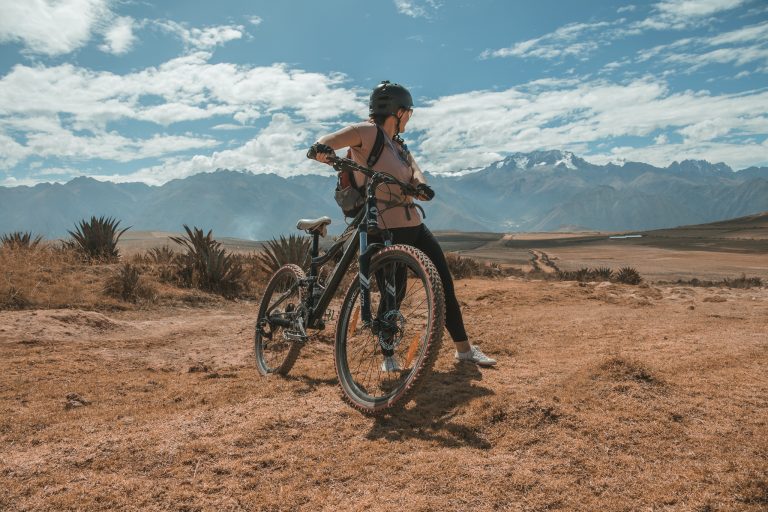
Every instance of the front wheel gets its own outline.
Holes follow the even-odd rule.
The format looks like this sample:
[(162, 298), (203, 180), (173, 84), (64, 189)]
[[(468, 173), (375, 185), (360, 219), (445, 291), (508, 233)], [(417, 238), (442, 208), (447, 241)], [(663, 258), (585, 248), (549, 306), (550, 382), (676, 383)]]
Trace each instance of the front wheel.
[(444, 325), (444, 298), (441, 279), (432, 262), (422, 251), (408, 245), (394, 245), (383, 249), (371, 259), (370, 276), (372, 322), (365, 324), (360, 316), (360, 289), (359, 280), (354, 281), (347, 291), (337, 325), (335, 348), (335, 366), (343, 396), (353, 407), (369, 415), (376, 415), (398, 404), (404, 404), (424, 373), (432, 367), (438, 353)]
[(290, 337), (295, 335), (288, 324), (294, 322), (301, 306), (301, 282), (305, 277), (303, 270), (295, 265), (284, 265), (276, 271), (268, 283), (261, 301), (257, 317), (254, 344), (258, 372), (265, 376), (271, 373), (286, 375), (294, 365), (303, 344)]

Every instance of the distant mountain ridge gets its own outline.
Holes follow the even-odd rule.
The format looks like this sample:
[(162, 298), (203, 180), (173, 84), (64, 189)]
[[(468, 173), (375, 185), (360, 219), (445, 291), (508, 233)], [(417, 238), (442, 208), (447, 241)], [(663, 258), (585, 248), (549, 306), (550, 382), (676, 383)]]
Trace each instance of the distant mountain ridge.
[[(768, 167), (753, 167), (736, 172), (723, 163), (714, 164), (701, 160), (683, 160), (662, 169), (639, 161), (594, 165), (570, 152), (553, 150), (513, 154), (482, 169), (451, 176), (429, 175), (429, 181), (437, 193), (435, 201), (424, 204), (429, 228), (474, 231), (554, 231), (570, 225), (593, 230), (645, 230), (717, 221), (768, 210)], [(140, 183), (119, 184), (80, 177), (65, 184), (41, 184), (31, 187), (0, 188), (0, 233), (16, 230), (32, 231), (48, 237), (64, 237), (76, 222), (91, 215), (111, 215), (121, 220), (121, 225), (143, 230), (180, 231), (183, 223), (213, 230), (216, 235), (262, 240), (294, 230), (297, 218), (330, 215), (337, 233), (345, 224), (333, 199), (334, 175), (305, 175), (283, 178), (273, 174), (253, 174), (241, 171), (219, 170), (152, 186)]]

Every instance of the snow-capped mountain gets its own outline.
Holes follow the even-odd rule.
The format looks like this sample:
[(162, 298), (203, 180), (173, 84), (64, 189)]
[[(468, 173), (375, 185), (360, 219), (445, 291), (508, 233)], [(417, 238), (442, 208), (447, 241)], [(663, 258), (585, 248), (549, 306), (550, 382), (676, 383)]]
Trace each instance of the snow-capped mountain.
[[(541, 231), (573, 226), (599, 230), (639, 230), (709, 222), (768, 210), (768, 168), (754, 167), (734, 173), (726, 164), (687, 160), (662, 168), (638, 162), (592, 164), (567, 151), (538, 151), (529, 153), (515, 153), (480, 170), (455, 176), (428, 176), (437, 198), (425, 206), (429, 228), (475, 231)], [(273, 175), (221, 170), (172, 181), (159, 187), (138, 184), (117, 184), (79, 177), (65, 184), (43, 184), (32, 187), (0, 188), (0, 233), (16, 230), (33, 231), (48, 237), (65, 236), (78, 220), (93, 215), (112, 215), (134, 229), (180, 231), (183, 223), (214, 230), (215, 235), (262, 239), (293, 231), (299, 217), (330, 215), (335, 220), (331, 230), (337, 232), (345, 225), (333, 198), (335, 176), (308, 175), (283, 178)]]

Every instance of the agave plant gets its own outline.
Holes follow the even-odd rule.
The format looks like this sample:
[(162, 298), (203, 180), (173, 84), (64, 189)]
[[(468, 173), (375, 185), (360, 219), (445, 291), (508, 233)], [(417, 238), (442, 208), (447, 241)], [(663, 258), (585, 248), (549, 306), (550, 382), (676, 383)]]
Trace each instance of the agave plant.
[(212, 236), (212, 229), (206, 234), (197, 227), (190, 229), (187, 225), (183, 225), (187, 235), (183, 237), (171, 237), (171, 240), (185, 247), (187, 252), (176, 259), (179, 266), (179, 276), (183, 284), (214, 292), (220, 293), (227, 297), (236, 297), (242, 289), (244, 271), (239, 261), (225, 250)]
[(642, 278), (637, 270), (632, 267), (625, 266), (619, 269), (615, 276), (615, 281), (626, 284), (635, 285), (642, 283)]
[(591, 270), (592, 277), (596, 280), (605, 281), (609, 281), (613, 278), (613, 274), (614, 274), (612, 269), (608, 267), (598, 267)]
[(89, 221), (82, 220), (76, 226), (76, 231), (67, 231), (73, 238), (72, 245), (81, 252), (89, 259), (108, 262), (118, 260), (119, 252), (117, 246), (119, 239), (130, 227), (119, 230), (120, 221), (110, 217), (98, 217), (92, 216)]
[(267, 246), (257, 257), (262, 267), (270, 273), (275, 271), (285, 264), (296, 264), (303, 268), (308, 267), (310, 258), (309, 251), (311, 242), (311, 238), (293, 234), (287, 237), (282, 236), (278, 239), (273, 239), (267, 242)]
[(104, 291), (109, 295), (115, 298), (134, 303), (141, 299), (150, 299), (154, 293), (152, 287), (142, 282), (141, 275), (139, 267), (130, 263), (123, 263), (110, 277), (107, 281)]
[(586, 267), (583, 267), (576, 271), (574, 275), (576, 280), (581, 282), (588, 281), (591, 279), (591, 274), (592, 276), (590, 269)]
[(36, 249), (42, 240), (42, 236), (39, 235), (34, 237), (31, 232), (25, 232), (18, 231), (14, 232), (8, 233), (0, 236), (0, 246), (7, 247), (13, 249)]
[(151, 248), (147, 251), (146, 256), (147, 261), (156, 265), (167, 265), (173, 262), (176, 255), (174, 251), (169, 246), (165, 245), (164, 246)]

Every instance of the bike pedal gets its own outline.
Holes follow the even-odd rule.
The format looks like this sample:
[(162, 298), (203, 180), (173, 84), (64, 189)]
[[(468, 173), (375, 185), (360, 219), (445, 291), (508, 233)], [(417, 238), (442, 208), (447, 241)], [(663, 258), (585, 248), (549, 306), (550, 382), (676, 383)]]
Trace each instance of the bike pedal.
[(302, 333), (289, 331), (284, 331), (283, 336), (287, 339), (291, 341), (297, 342), (304, 343), (308, 340), (308, 337), (301, 334)]

